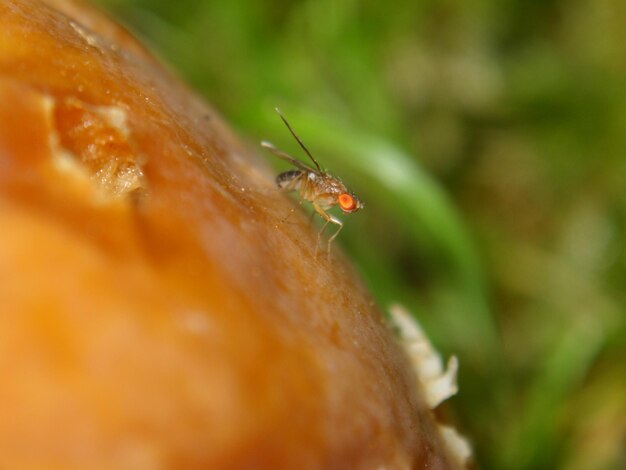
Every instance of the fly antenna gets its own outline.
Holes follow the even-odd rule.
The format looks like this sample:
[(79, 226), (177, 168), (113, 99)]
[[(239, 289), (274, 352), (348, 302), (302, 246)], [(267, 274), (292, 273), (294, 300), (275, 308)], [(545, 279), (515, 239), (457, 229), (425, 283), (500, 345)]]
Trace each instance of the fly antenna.
[(289, 123), (278, 108), (275, 108), (275, 110), (287, 127), (292, 135), (297, 141), (301, 147), (314, 163), (320, 173), (324, 173), (316, 160), (292, 128)]

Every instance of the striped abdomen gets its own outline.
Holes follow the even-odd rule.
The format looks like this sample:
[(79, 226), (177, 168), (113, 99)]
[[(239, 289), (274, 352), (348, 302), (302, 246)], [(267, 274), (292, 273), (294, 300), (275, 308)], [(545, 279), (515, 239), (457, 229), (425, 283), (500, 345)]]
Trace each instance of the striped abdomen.
[(299, 170), (290, 170), (280, 173), (276, 178), (276, 182), (279, 188), (287, 190), (296, 190), (300, 189), (301, 184), (302, 180), (303, 171)]

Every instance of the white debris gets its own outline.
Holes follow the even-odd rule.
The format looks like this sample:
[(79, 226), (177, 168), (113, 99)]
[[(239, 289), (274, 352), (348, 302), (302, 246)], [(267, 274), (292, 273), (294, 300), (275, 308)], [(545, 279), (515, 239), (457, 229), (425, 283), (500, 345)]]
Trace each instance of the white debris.
[[(409, 358), (416, 374), (427, 403), (431, 409), (436, 408), (440, 403), (454, 395), (458, 392), (457, 380), (458, 360), (455, 356), (450, 357), (444, 370), (441, 355), (435, 350), (417, 321), (406, 309), (399, 305), (393, 305), (389, 309), (393, 325), (398, 330), (400, 342)], [(460, 466), (465, 466), (472, 453), (470, 443), (452, 427), (444, 425), (437, 425), (441, 435), (451, 455)]]
[(402, 345), (407, 353), (424, 391), (426, 400), (431, 409), (435, 408), (443, 401), (457, 393), (458, 389), (456, 381), (458, 366), (458, 359), (454, 355), (448, 360), (447, 369), (444, 370), (441, 356), (434, 348), (413, 316), (402, 307), (397, 304), (389, 308), (394, 325), (398, 328)]
[(472, 449), (467, 439), (458, 433), (456, 429), (450, 426), (444, 425), (438, 425), (439, 431), (451, 455), (459, 465), (463, 466), (467, 464), (472, 454)]

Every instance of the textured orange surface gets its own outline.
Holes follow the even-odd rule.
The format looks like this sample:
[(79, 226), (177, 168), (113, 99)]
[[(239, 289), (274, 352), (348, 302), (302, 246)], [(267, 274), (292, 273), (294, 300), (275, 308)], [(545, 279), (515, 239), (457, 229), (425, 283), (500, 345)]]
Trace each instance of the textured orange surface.
[(238, 140), (215, 113), (160, 66), (126, 31), (84, 5), (66, 1), (4, 0), (0, 7), (0, 372), (0, 467), (5, 468), (388, 468), (448, 468), (431, 417), (420, 400), (408, 364), (362, 284), (334, 247), (333, 259), (314, 257), (316, 234), (299, 213), (282, 222), (294, 205), (275, 188), (270, 171)]

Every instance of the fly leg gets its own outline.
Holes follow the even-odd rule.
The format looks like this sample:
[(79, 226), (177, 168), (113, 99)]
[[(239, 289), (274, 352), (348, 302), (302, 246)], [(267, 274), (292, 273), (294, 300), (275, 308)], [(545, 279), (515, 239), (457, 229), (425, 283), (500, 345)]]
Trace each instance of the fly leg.
[(326, 228), (330, 222), (330, 220), (326, 220), (326, 221), (318, 233), (316, 247), (315, 253), (315, 257), (317, 257), (318, 250), (320, 245), (322, 235)]
[(336, 231), (328, 240), (328, 249), (327, 247), (328, 253), (329, 258), (330, 256), (330, 250), (332, 241), (337, 237), (339, 233), (343, 228), (343, 224), (340, 220), (335, 217), (331, 215), (330, 217), (331, 217), (330, 221), (338, 225), (338, 229)]
[(313, 204), (315, 211), (323, 217), (326, 222), (325, 223), (322, 228), (319, 232), (316, 247), (316, 257), (320, 243), (321, 237), (327, 226), (331, 223), (335, 224), (339, 226), (338, 230), (329, 238), (327, 245), (327, 251), (329, 259), (330, 257), (330, 250), (331, 244), (343, 227), (343, 223), (337, 218), (330, 214), (329, 214), (316, 203), (314, 202)]
[(310, 214), (309, 221), (309, 225), (313, 225), (313, 222), (316, 212), (314, 209)]

